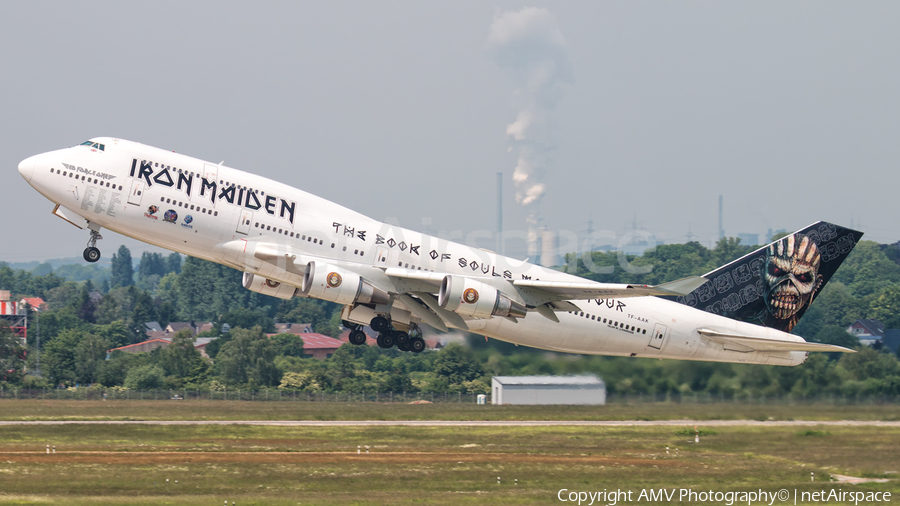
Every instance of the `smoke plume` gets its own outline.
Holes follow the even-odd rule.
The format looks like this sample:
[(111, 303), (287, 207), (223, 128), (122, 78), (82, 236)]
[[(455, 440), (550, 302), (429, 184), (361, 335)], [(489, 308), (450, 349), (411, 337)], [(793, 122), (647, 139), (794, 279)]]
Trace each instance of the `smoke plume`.
[(566, 86), (572, 82), (571, 68), (564, 39), (549, 11), (543, 9), (531, 7), (499, 14), (492, 23), (488, 40), (488, 49), (496, 63), (507, 72), (514, 82), (513, 105), (518, 110), (515, 120), (507, 126), (506, 133), (510, 143), (509, 150), (518, 156), (513, 176), (516, 189), (516, 202), (528, 209), (529, 256), (537, 253), (538, 224), (541, 220), (540, 203), (547, 188), (542, 181), (545, 173), (552, 167), (558, 146), (555, 110)]

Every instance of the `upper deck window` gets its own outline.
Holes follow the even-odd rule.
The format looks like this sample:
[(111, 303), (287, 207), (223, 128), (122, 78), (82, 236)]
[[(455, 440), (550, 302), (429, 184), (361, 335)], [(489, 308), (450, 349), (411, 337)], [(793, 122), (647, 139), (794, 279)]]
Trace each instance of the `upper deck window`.
[(90, 141), (86, 141), (80, 144), (84, 146), (89, 146), (95, 149), (97, 149), (101, 151), (105, 151), (105, 146), (106, 145), (95, 142)]

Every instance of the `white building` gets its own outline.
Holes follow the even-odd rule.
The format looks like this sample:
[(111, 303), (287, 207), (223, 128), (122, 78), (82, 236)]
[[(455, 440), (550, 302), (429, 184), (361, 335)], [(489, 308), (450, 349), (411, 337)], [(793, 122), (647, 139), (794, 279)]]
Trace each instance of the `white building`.
[(605, 384), (597, 375), (588, 375), (564, 376), (497, 376), (492, 378), (492, 405), (506, 404), (543, 405), (557, 404), (604, 405), (606, 400), (606, 389)]

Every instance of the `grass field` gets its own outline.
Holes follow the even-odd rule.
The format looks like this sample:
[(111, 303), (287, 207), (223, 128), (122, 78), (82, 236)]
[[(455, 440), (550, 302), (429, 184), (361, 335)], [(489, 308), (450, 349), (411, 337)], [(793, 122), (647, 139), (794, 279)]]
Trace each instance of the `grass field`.
[(833, 404), (825, 403), (799, 404), (687, 403), (653, 403), (611, 404), (604, 406), (499, 406), (446, 403), (427, 404), (373, 403), (210, 401), (206, 400), (182, 401), (120, 400), (111, 401), (43, 400), (0, 400), (0, 420), (261, 420), (663, 420), (680, 419), (703, 420), (876, 420), (893, 421), (900, 420), (900, 404)]
[[(900, 492), (896, 472), (900, 470), (900, 428), (859, 426), (752, 427), (748, 426), (703, 427), (700, 444), (693, 443), (692, 431), (676, 427), (335, 427), (103, 425), (75, 424), (56, 426), (0, 426), (0, 504), (137, 504), (234, 505), (343, 504), (405, 504), (428, 505), (483, 504), (556, 504), (560, 488), (575, 491), (631, 490), (635, 500), (642, 489), (656, 488), (724, 491), (840, 490)], [(561, 407), (328, 404), (302, 403), (221, 403), (137, 402), (131, 403), (16, 401), (0, 403), (3, 419), (65, 418), (106, 419), (459, 419), (635, 419), (718, 418), (887, 419), (898, 412), (894, 406), (859, 406), (828, 410), (827, 406), (773, 407), (760, 410), (737, 405), (642, 405), (595, 408)], [(831, 474), (890, 479), (887, 483), (846, 484), (822, 483)], [(711, 504), (697, 501), (664, 503), (633, 501), (627, 504)], [(46, 455), (46, 444), (56, 445), (56, 454)], [(370, 454), (357, 454), (357, 446), (369, 446)], [(810, 471), (816, 473), (817, 483), (810, 482)]]

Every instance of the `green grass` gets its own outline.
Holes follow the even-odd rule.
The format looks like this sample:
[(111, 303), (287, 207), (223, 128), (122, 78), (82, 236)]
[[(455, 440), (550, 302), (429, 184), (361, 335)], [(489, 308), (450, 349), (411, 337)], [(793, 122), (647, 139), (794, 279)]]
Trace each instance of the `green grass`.
[(0, 400), (0, 420), (324, 420), (662, 420), (679, 419), (702, 420), (880, 420), (891, 421), (900, 420), (900, 404), (865, 404), (847, 405), (823, 403), (797, 404), (687, 403), (653, 403), (611, 404), (604, 406), (501, 406), (450, 403), (420, 404), (359, 402), (355, 403), (331, 402), (270, 402), (189, 400), (185, 401), (117, 400), (104, 401), (52, 400)]
[[(497, 420), (641, 420), (696, 419), (702, 441), (695, 445), (693, 427), (658, 426), (450, 427), (289, 427), (232, 425), (17, 425), (0, 427), (0, 504), (136, 504), (221, 505), (225, 499), (238, 505), (353, 504), (477, 505), (481, 504), (555, 504), (560, 488), (575, 491), (632, 490), (635, 498), (641, 489), (658, 488), (724, 491), (841, 489), (900, 493), (896, 472), (900, 470), (900, 427), (848, 426), (704, 426), (702, 420), (897, 420), (900, 409), (896, 405), (809, 405), (677, 404), (616, 404), (605, 406), (479, 406), (467, 404), (424, 405), (360, 403), (193, 401), (102, 401), (0, 400), (0, 418), (7, 420)], [(853, 485), (810, 482), (810, 471), (824, 481), (831, 473), (892, 480), (887, 483)], [(56, 446), (56, 454), (46, 455), (47, 444)]]
[[(403, 427), (336, 427), (184, 426), (94, 426), (78, 425), (3, 427), (0, 442), (0, 504), (222, 504), (225, 499), (238, 505), (255, 504), (553, 504), (560, 489), (593, 491), (616, 488), (633, 490), (636, 496), (642, 488), (691, 488), (695, 490), (819, 490), (833, 486), (829, 483), (810, 483), (810, 471), (823, 480), (831, 473), (873, 477), (894, 477), (890, 472), (900, 470), (900, 429), (883, 427), (829, 427), (827, 437), (810, 437), (789, 427), (722, 427), (696, 444), (672, 427)], [(852, 489), (900, 492), (896, 479), (888, 483), (859, 485)], [(371, 454), (356, 455), (357, 445), (369, 445)], [(57, 454), (46, 456), (45, 444), (56, 444)]]

